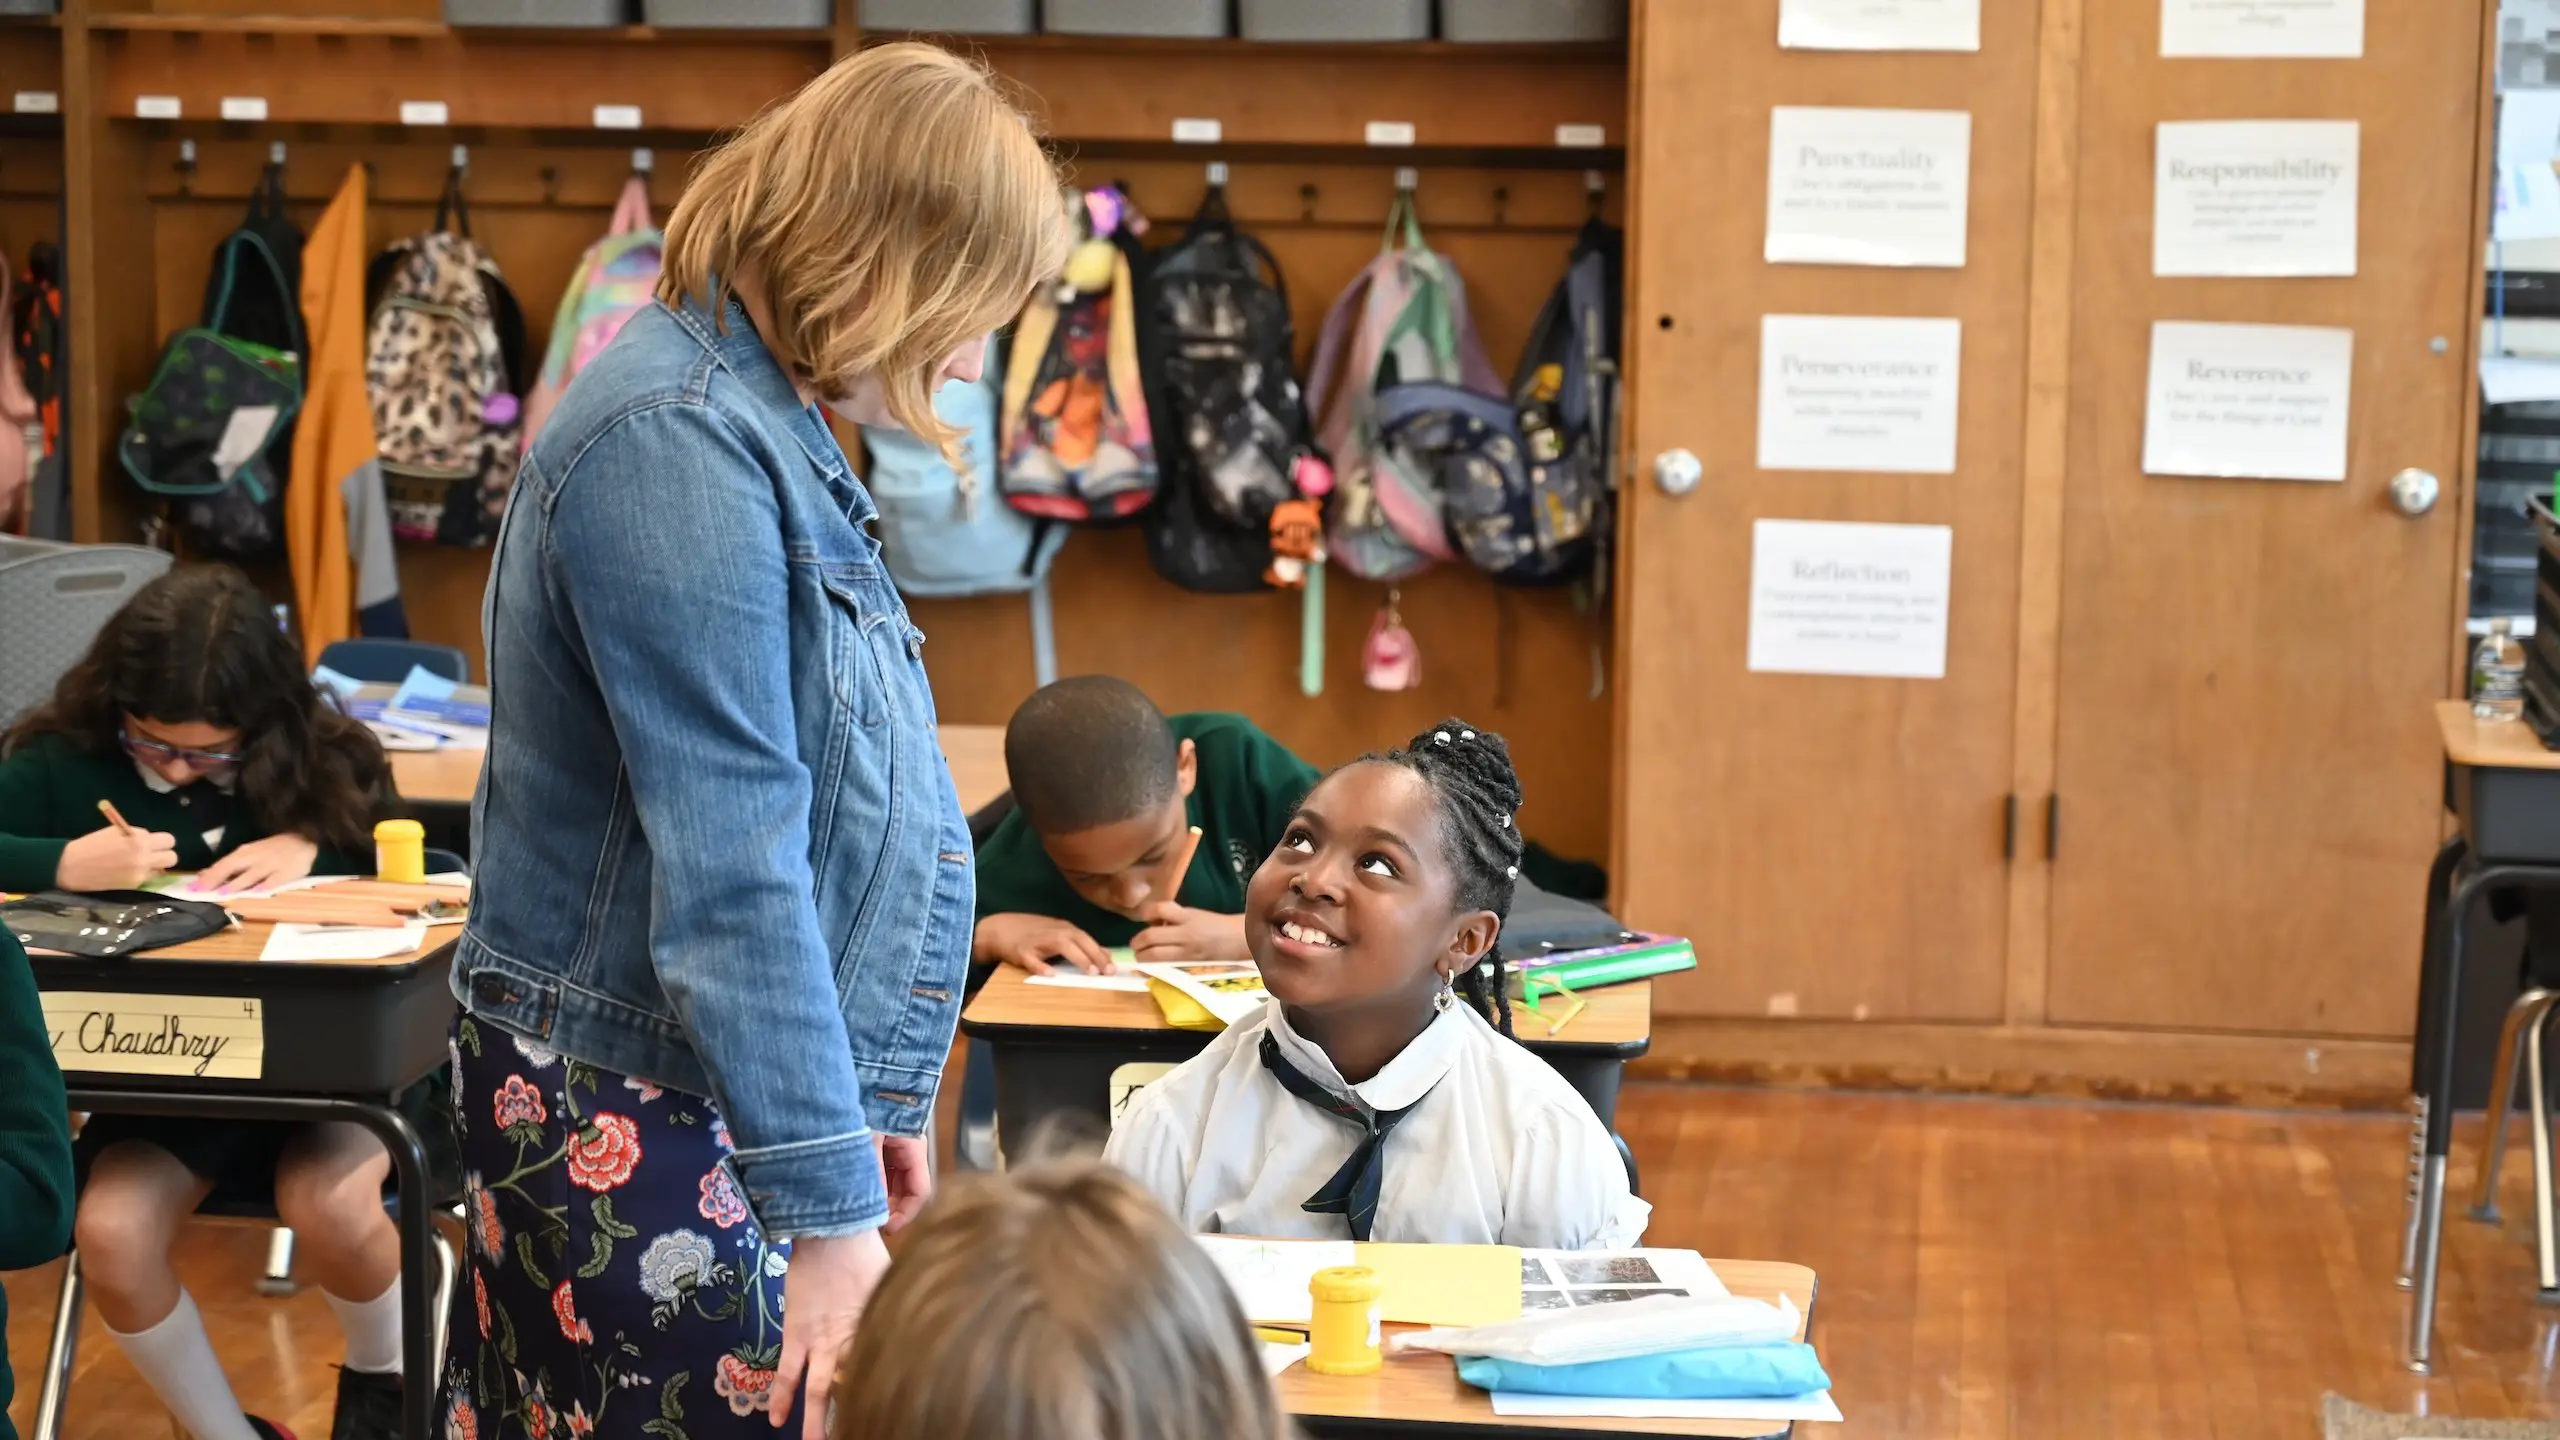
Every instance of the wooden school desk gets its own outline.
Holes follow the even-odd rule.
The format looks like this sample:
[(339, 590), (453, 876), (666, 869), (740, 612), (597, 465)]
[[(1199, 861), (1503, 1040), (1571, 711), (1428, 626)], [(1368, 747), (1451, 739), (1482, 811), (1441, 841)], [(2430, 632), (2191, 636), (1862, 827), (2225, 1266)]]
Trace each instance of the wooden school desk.
[[(1215, 1036), (1169, 1026), (1153, 998), (1145, 993), (1034, 985), (1021, 970), (1000, 964), (965, 1010), (960, 1029), (974, 1042), (991, 1046), (997, 1075), (999, 1135), (1023, 1138), (1048, 1114), (1067, 1109), (1107, 1121), (1111, 1075), (1124, 1063), (1177, 1063), (1199, 1053)], [(1516, 1037), (1572, 1083), (1614, 1135), (1614, 1111), (1624, 1065), (1650, 1048), (1650, 980), (1596, 988), (1583, 995), (1589, 1004), (1558, 1035), (1547, 1036), (1545, 1022), (1516, 1004), (1513, 1011)]]
[[(485, 756), (484, 749), (448, 746), (432, 751), (391, 752), (389, 760), (401, 797), (422, 809), (462, 810), (466, 812), (474, 797)], [(974, 812), (1008, 788), (1002, 750), (1004, 727), (951, 725), (940, 728), (941, 744), (953, 774), (963, 810)]]
[[(1782, 1437), (1794, 1434), (1792, 1422), (1496, 1416), (1486, 1393), (1460, 1382), (1451, 1358), (1429, 1352), (1389, 1357), (1383, 1370), (1367, 1376), (1324, 1376), (1298, 1363), (1282, 1373), (1276, 1384), (1284, 1407), (1310, 1434), (1330, 1440), (1367, 1440), (1371, 1437), (1438, 1436), (1454, 1440), (1557, 1440), (1561, 1437), (1689, 1436), (1714, 1437)], [(1711, 1260), (1710, 1265), (1734, 1295), (1774, 1302), (1782, 1292), (1793, 1300), (1801, 1316), (1797, 1339), (1803, 1339), (1818, 1290), (1816, 1273), (1803, 1266), (1778, 1262)]]
[[(446, 981), (458, 926), (435, 927), (423, 949), (380, 961), (318, 963), (259, 960), (272, 926), (250, 923), (187, 945), (106, 961), (37, 953), (30, 957), (74, 1110), (208, 1119), (343, 1120), (362, 1125), (383, 1142), (394, 1163), (401, 1256), (405, 1440), (428, 1440), (434, 1421), (434, 1346), (445, 1318), (435, 1312), (436, 1279), (431, 1216), (438, 1196), (418, 1134), (392, 1103), (394, 1096), (444, 1063), (453, 1005)], [(204, 1001), (193, 1009), (228, 1012), (212, 1024), (239, 1026), (254, 1005), (264, 1054), (251, 1075), (137, 1074), (93, 1068), (108, 1061), (89, 1052), (112, 1014), (119, 1029), (149, 1032), (166, 1024), (168, 999)], [(67, 1385), (68, 1377), (48, 1375), (45, 1386)]]
[(2428, 876), (2412, 1076), (2412, 1135), (2400, 1283), (2415, 1290), (2408, 1335), (2407, 1362), (2412, 1371), (2428, 1372), (2439, 1274), (2446, 1161), (2452, 1130), (2454, 1081), (2467, 932), (2472, 912), (2496, 892), (2560, 888), (2560, 752), (2549, 751), (2522, 721), (2478, 723), (2465, 700), (2440, 700), (2434, 707), (2446, 764), (2446, 805), (2459, 821), (2459, 833), (2441, 849)]

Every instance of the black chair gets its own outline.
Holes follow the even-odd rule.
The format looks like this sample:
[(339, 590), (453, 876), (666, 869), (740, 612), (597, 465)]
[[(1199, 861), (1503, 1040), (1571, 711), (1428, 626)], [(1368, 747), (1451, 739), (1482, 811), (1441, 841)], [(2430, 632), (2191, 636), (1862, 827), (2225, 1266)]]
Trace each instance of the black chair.
[(430, 674), (459, 684), (469, 681), (469, 662), (464, 652), (453, 646), (412, 640), (360, 638), (330, 643), (322, 652), (320, 665), (362, 683), (397, 684), (405, 680), (413, 668), (423, 668)]

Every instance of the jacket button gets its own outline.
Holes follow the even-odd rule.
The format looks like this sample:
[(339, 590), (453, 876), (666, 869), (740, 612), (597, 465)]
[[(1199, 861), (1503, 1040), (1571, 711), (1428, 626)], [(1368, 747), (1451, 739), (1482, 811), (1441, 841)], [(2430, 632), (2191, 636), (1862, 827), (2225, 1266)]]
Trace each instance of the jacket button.
[(501, 978), (493, 974), (482, 974), (473, 979), (473, 996), (484, 1004), (496, 1005), (505, 1001), (507, 988)]

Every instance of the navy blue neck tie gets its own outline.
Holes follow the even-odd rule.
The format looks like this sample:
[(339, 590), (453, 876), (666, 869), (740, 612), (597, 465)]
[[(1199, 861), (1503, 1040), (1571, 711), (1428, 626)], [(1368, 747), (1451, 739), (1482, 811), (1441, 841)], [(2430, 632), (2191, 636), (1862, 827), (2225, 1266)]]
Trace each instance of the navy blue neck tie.
[(1388, 1134), (1414, 1107), (1376, 1112), (1354, 1099), (1339, 1098), (1297, 1069), (1280, 1051), (1272, 1032), (1265, 1030), (1259, 1045), (1260, 1059), (1289, 1094), (1359, 1128), (1363, 1135), (1344, 1164), (1301, 1208), (1311, 1214), (1345, 1214), (1354, 1241), (1368, 1241), (1381, 1190), (1383, 1170), (1382, 1149)]

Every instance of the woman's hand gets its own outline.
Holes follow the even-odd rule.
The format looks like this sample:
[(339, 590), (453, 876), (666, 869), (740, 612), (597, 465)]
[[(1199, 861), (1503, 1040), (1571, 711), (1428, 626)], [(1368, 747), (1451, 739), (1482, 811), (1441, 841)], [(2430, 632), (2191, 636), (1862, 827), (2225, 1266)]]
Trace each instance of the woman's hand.
[(1148, 904), (1142, 913), (1149, 926), (1134, 937), (1130, 945), (1134, 958), (1140, 963), (1164, 963), (1249, 960), (1242, 915), (1227, 915), (1185, 907), (1166, 900)]
[(82, 892), (133, 889), (177, 863), (173, 837), (169, 833), (130, 831), (108, 826), (69, 842), (63, 851), (53, 880), (56, 887), (65, 891)]
[(236, 890), (256, 889), (303, 879), (310, 875), (320, 847), (313, 841), (294, 834), (283, 834), (244, 844), (207, 867), (188, 888), (226, 896)]
[(802, 1440), (825, 1440), (829, 1392), (863, 1309), (891, 1262), (879, 1230), (840, 1237), (803, 1237), (793, 1241), (784, 1294), (784, 1334), (773, 1385), (769, 1419), (776, 1430), (787, 1425), (805, 1382), (806, 1398), (800, 1409)]
[(921, 1137), (901, 1137), (875, 1133), (874, 1139), (890, 1204), (890, 1216), (883, 1228), (886, 1233), (897, 1233), (916, 1216), (931, 1197), (933, 1185), (931, 1170), (931, 1140)]

